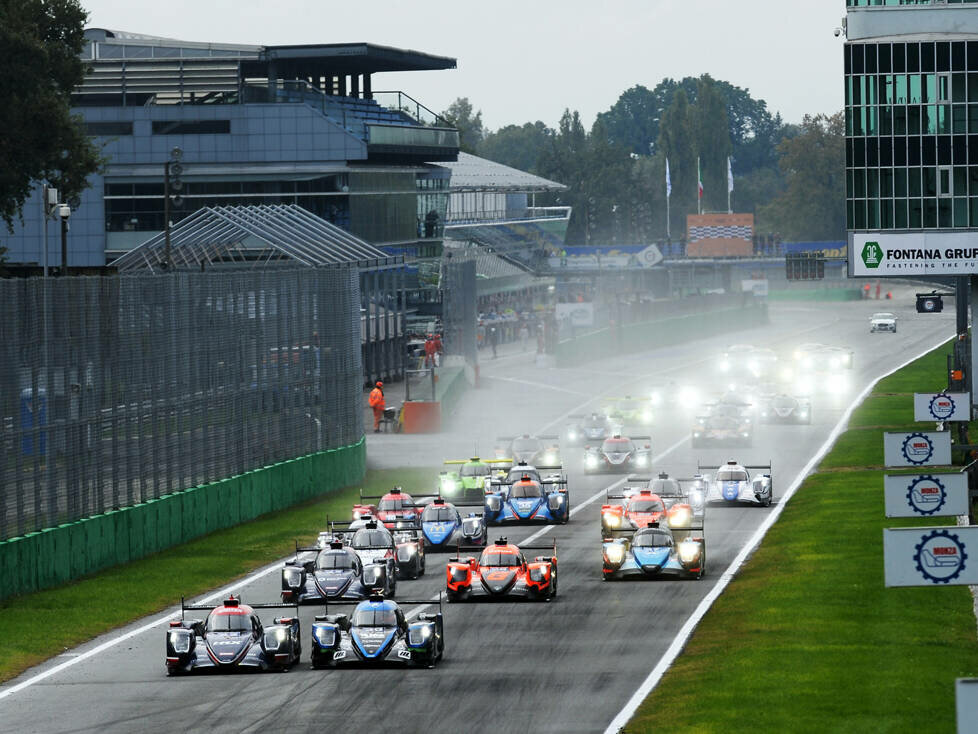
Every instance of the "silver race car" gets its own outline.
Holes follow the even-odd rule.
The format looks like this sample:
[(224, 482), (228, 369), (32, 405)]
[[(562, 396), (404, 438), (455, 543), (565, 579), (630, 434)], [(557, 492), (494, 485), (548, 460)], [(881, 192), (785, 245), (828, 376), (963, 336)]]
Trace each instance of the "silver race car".
[[(702, 474), (706, 471), (715, 471), (714, 475), (708, 480), (706, 501), (727, 504), (752, 503), (770, 507), (773, 499), (773, 489), (770, 463), (766, 465), (744, 465), (732, 460), (723, 465), (698, 465), (698, 473)], [(751, 476), (751, 470), (767, 473), (759, 473)]]

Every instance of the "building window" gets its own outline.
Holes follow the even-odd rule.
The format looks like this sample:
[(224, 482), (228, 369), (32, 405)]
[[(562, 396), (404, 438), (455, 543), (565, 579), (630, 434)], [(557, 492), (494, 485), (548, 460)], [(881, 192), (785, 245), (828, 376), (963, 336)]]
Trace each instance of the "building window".
[(84, 125), (85, 131), (89, 136), (98, 137), (106, 137), (129, 136), (133, 134), (133, 122), (86, 122)]
[(152, 134), (157, 135), (187, 135), (210, 134), (230, 134), (230, 120), (198, 120), (194, 121), (152, 121)]

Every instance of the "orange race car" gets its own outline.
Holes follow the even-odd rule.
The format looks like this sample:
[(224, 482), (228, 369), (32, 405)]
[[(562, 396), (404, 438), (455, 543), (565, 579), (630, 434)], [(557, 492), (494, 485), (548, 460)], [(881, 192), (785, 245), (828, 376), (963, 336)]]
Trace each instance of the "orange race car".
[[(352, 516), (354, 521), (369, 516), (376, 519), (389, 529), (395, 529), (399, 520), (411, 526), (418, 524), (423, 506), (416, 505), (412, 497), (397, 486), (384, 495), (364, 495), (361, 489), (360, 498), (360, 503), (353, 506)], [(379, 501), (376, 505), (363, 502), (370, 499)]]
[(606, 504), (601, 507), (601, 530), (602, 538), (614, 537), (620, 532), (632, 532), (637, 529), (647, 527), (652, 523), (661, 523), (677, 530), (688, 528), (693, 520), (693, 509), (684, 497), (675, 495), (664, 497), (648, 488), (636, 488), (626, 487), (619, 491), (608, 490), (607, 496), (608, 500), (622, 500), (616, 504)]
[[(447, 565), (447, 599), (452, 602), (479, 599), (549, 601), (557, 595), (557, 573), (556, 540), (552, 545), (518, 545), (509, 543), (505, 537), (484, 548), (460, 548), (458, 557), (450, 559)], [(523, 550), (549, 550), (551, 555), (535, 557), (532, 562), (527, 562)], [(477, 560), (474, 556), (461, 557), (461, 550), (481, 550), (481, 555)]]

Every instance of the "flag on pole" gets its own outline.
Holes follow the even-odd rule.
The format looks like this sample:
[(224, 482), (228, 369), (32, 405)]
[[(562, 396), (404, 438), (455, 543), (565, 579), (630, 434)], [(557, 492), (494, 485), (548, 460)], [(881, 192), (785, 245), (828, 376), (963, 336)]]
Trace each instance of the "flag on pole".
[(702, 201), (704, 194), (704, 186), (702, 180), (700, 161), (699, 156), (697, 159), (697, 170), (698, 192), (698, 212), (702, 214)]
[(665, 172), (666, 190), (667, 198), (671, 196), (672, 186), (671, 181), (669, 161), (666, 157)]
[(727, 173), (728, 179), (728, 193), (734, 192), (734, 176), (733, 178), (731, 159), (732, 158), (728, 157), (728, 169)]

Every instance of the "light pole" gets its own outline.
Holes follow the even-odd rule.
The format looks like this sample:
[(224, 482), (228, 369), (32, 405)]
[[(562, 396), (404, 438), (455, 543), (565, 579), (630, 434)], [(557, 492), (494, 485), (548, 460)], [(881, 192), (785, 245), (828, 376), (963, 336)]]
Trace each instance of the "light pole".
[(167, 270), (172, 270), (171, 240), (170, 235), (171, 191), (176, 193), (172, 195), (172, 204), (179, 207), (183, 201), (178, 192), (182, 190), (183, 184), (180, 177), (183, 172), (183, 166), (180, 162), (183, 152), (180, 147), (176, 146), (171, 150), (170, 157), (164, 164), (164, 225), (165, 247), (163, 267)]

